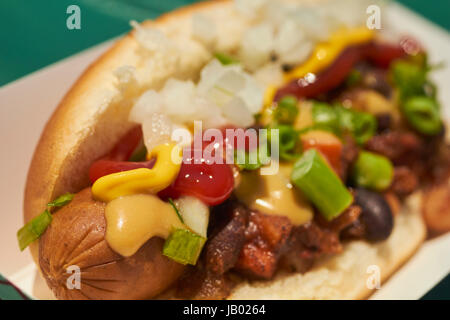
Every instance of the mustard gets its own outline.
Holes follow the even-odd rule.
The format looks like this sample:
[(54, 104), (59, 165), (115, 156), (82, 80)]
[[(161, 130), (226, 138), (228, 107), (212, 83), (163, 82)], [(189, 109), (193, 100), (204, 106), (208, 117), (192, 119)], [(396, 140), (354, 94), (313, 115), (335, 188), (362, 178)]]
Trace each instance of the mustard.
[(145, 193), (155, 194), (169, 186), (176, 178), (179, 172), (181, 166), (182, 154), (181, 148), (176, 145), (171, 143), (166, 143), (158, 146), (154, 148), (147, 158), (150, 159), (156, 156), (156, 161), (152, 169), (142, 168), (110, 174), (100, 178), (92, 185), (92, 193), (95, 198), (102, 201), (107, 202), (122, 196)]
[(331, 64), (346, 47), (370, 41), (374, 36), (374, 32), (366, 27), (359, 27), (351, 29), (344, 28), (332, 34), (328, 41), (318, 44), (312, 54), (306, 62), (287, 73), (285, 73), (284, 77), (285, 83), (295, 79), (303, 77), (309, 73), (316, 73), (322, 70)]
[(145, 244), (150, 239), (156, 236), (161, 238), (166, 239), (175, 228), (180, 229), (187, 229), (178, 217), (174, 209), (170, 204), (163, 201), (154, 195), (136, 194), (115, 199), (108, 203), (105, 209), (106, 229), (106, 233), (105, 238), (111, 248), (116, 252), (126, 257), (130, 256), (137, 252), (141, 246)]
[(312, 220), (313, 216), (313, 209), (307, 200), (300, 191), (293, 187), (290, 181), (290, 174), (293, 166), (280, 163), (279, 169), (279, 173), (274, 175), (260, 175), (259, 170), (244, 172), (241, 173), (242, 177), (242, 181), (235, 192), (237, 198), (251, 208), (270, 215), (281, 215), (289, 218), (294, 225), (302, 225)]

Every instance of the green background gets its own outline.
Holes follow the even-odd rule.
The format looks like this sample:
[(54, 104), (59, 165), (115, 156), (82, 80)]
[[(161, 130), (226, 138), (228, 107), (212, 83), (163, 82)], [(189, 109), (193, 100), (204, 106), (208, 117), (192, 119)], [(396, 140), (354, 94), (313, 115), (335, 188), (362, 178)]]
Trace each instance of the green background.
[[(96, 44), (126, 32), (130, 29), (129, 23), (130, 19), (141, 21), (150, 18), (154, 18), (177, 7), (195, 2), (192, 0), (46, 0), (0, 0), (0, 86), (5, 84)], [(435, 0), (431, 1), (417, 0), (398, 0), (403, 4), (449, 31), (450, 29), (450, 0)], [(74, 3), (81, 8), (81, 30), (68, 30), (66, 26), (66, 8)], [(450, 299), (450, 275), (426, 295), (423, 299)]]
[[(0, 53), (0, 86), (41, 68), (101, 42), (126, 32), (130, 29), (129, 20), (134, 19), (139, 21), (150, 18), (154, 18), (162, 13), (192, 2), (192, 0), (46, 0), (0, 0), (0, 28), (1, 32)], [(435, 0), (431, 1), (417, 0), (403, 0), (399, 1), (450, 31), (450, 0)], [(66, 9), (71, 3), (79, 6), (81, 10), (81, 30), (68, 30), (66, 26)]]

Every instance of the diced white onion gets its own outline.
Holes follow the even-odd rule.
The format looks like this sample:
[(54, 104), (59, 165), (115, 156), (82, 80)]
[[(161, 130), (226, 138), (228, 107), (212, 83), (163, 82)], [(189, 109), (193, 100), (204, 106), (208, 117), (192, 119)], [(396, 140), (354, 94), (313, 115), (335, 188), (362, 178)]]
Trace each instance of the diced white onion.
[(282, 55), (280, 55), (280, 62), (284, 64), (290, 64), (295, 65), (305, 61), (311, 54), (313, 50), (313, 46), (312, 42), (308, 41), (304, 41), (306, 42), (301, 43), (288, 52), (287, 52)]
[(131, 21), (130, 24), (135, 30), (135, 37), (138, 42), (146, 49), (152, 52), (160, 51), (165, 50), (172, 45), (169, 39), (165, 35), (164, 33), (159, 30), (155, 28), (142, 27), (139, 23), (135, 21)]
[(322, 14), (317, 8), (303, 7), (298, 7), (291, 13), (292, 17), (301, 27), (307, 37), (316, 41), (325, 41), (329, 38), (331, 30), (330, 22), (327, 17)]
[(247, 109), (253, 114), (260, 112), (263, 106), (264, 91), (264, 87), (260, 85), (256, 82), (254, 78), (248, 75), (245, 75), (246, 82), (244, 88), (239, 92), (237, 96), (243, 99), (245, 103)]
[(252, 113), (248, 110), (246, 105), (243, 99), (237, 96), (236, 96), (221, 108), (224, 116), (229, 120), (230, 124), (240, 127), (245, 127), (249, 126), (253, 124), (254, 120)]
[(169, 79), (162, 90), (161, 94), (164, 100), (165, 106), (164, 112), (172, 119), (176, 122), (180, 122), (181, 123), (195, 119), (195, 116), (199, 113), (195, 105), (196, 89), (194, 83), (191, 81), (184, 81), (173, 79)]
[(154, 113), (158, 113), (162, 111), (164, 101), (160, 94), (153, 90), (148, 90), (141, 95), (134, 105), (130, 112), (129, 116), (129, 120), (133, 122), (140, 123), (151, 117)]
[(185, 223), (191, 230), (204, 237), (207, 237), (207, 231), (209, 220), (209, 210), (208, 206), (201, 201), (194, 197), (184, 196), (174, 201), (177, 208)]
[(254, 71), (269, 61), (274, 47), (274, 29), (272, 25), (268, 23), (263, 23), (249, 28), (244, 34), (241, 42), (240, 53), (241, 60), (244, 66), (249, 70)]
[(276, 63), (269, 63), (264, 66), (256, 71), (253, 75), (253, 77), (258, 83), (264, 87), (266, 87), (270, 85), (279, 86), (283, 85), (283, 73), (280, 64)]
[(142, 124), (144, 143), (149, 153), (155, 147), (161, 144), (163, 144), (171, 141), (171, 136), (173, 129), (173, 125), (171, 121), (167, 115), (159, 113), (154, 113), (149, 117), (145, 118)]

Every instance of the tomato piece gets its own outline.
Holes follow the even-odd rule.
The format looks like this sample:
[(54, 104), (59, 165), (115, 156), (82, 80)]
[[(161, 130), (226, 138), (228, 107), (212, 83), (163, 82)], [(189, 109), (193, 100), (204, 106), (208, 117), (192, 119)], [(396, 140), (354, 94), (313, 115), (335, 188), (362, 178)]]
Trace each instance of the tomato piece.
[(337, 174), (339, 174), (341, 167), (341, 161), (343, 145), (339, 138), (338, 138), (333, 134), (329, 132), (320, 130), (312, 130), (300, 136), (304, 152), (309, 149), (314, 148), (320, 152), (325, 158)]
[(101, 177), (112, 173), (131, 170), (145, 167), (152, 168), (155, 161), (153, 159), (146, 162), (131, 162), (125, 161), (130, 158), (136, 148), (139, 144), (143, 136), (143, 134), (141, 126), (135, 126), (123, 136), (110, 152), (104, 157), (94, 162), (89, 169), (89, 178), (92, 184)]
[(140, 168), (147, 168), (151, 169), (155, 162), (155, 158), (145, 162), (137, 162), (119, 161), (104, 159), (102, 159), (97, 161), (92, 164), (89, 170), (89, 178), (92, 183), (103, 176), (118, 172), (127, 171)]
[(402, 57), (406, 55), (405, 49), (400, 45), (396, 45), (385, 43), (373, 42), (364, 48), (364, 54), (367, 59), (371, 62), (377, 66), (381, 68), (388, 68), (391, 62)]
[(125, 161), (129, 159), (139, 144), (143, 136), (142, 127), (140, 125), (133, 128), (124, 135), (111, 151), (105, 158), (111, 160), (121, 161)]
[(182, 162), (180, 172), (176, 180), (167, 188), (162, 191), (158, 194), (161, 198), (177, 198), (183, 195), (187, 195), (195, 197), (199, 199), (208, 205), (218, 205), (227, 199), (230, 195), (234, 187), (234, 177), (231, 167), (227, 164), (209, 163), (203, 159), (200, 163), (194, 163), (193, 155), (188, 155), (183, 159), (191, 163)]

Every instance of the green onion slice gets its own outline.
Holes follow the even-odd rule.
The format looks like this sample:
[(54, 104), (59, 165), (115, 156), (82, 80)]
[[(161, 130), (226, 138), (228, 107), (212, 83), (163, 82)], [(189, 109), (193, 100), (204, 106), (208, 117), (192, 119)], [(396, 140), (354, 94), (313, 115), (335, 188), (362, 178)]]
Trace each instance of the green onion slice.
[(46, 229), (50, 224), (52, 220), (52, 216), (49, 209), (56, 207), (61, 207), (69, 203), (73, 198), (74, 194), (70, 193), (66, 193), (58, 197), (54, 200), (47, 204), (48, 209), (30, 221), (17, 232), (17, 236), (19, 244), (20, 250), (22, 251), (30, 244), (36, 240), (44, 233)]
[(419, 132), (426, 135), (436, 135), (441, 131), (442, 127), (442, 123), (439, 111), (439, 107), (435, 100), (431, 98), (423, 96), (418, 96), (408, 99), (405, 103), (402, 109), (403, 113), (411, 126)]
[(342, 107), (336, 107), (338, 114), (340, 128), (342, 131), (346, 131), (351, 132), (353, 136), (357, 143), (361, 145), (368, 141), (375, 133), (377, 128), (377, 122), (375, 117), (369, 113), (356, 111)]
[(48, 203), (47, 205), (49, 208), (52, 207), (61, 207), (67, 204), (73, 199), (74, 195), (75, 194), (70, 193), (66, 193), (58, 197), (54, 200), (53, 201)]
[(387, 189), (391, 184), (393, 176), (393, 165), (389, 159), (381, 155), (365, 151), (361, 151), (352, 169), (352, 179), (356, 185), (377, 191), (381, 191)]
[(291, 180), (297, 188), (299, 188), (308, 199), (316, 206), (319, 211), (327, 220), (331, 220), (340, 215), (353, 201), (353, 196), (345, 186), (337, 175), (329, 166), (316, 149), (308, 149), (294, 165), (291, 175)]
[(168, 238), (164, 244), (163, 251), (163, 255), (164, 255), (177, 262), (185, 265), (188, 264), (195, 265), (203, 247), (206, 241), (206, 238), (200, 236), (188, 230), (184, 229), (176, 229)]
[(223, 53), (218, 52), (213, 55), (220, 61), (222, 65), (227, 65), (239, 63), (239, 61), (233, 57), (230, 56), (230, 55)]
[(39, 238), (50, 224), (52, 220), (52, 216), (49, 211), (50, 210), (45, 210), (44, 212), (30, 221), (17, 232), (17, 236), (19, 244), (20, 250), (22, 251), (30, 244)]
[(277, 142), (273, 142), (278, 144), (279, 155), (282, 160), (291, 161), (296, 160), (300, 156), (301, 150), (301, 144), (299, 138), (299, 132), (293, 126), (287, 125), (280, 125), (270, 128), (269, 131), (268, 139), (272, 144), (272, 135), (271, 130), (277, 129), (279, 138)]
[(294, 123), (299, 111), (297, 106), (298, 102), (297, 98), (291, 95), (287, 95), (280, 99), (276, 108), (274, 111), (274, 118), (278, 123), (289, 124)]
[(313, 119), (315, 126), (320, 127), (330, 128), (334, 133), (339, 133), (339, 122), (337, 112), (335, 108), (325, 103), (316, 102), (313, 104), (312, 113)]

